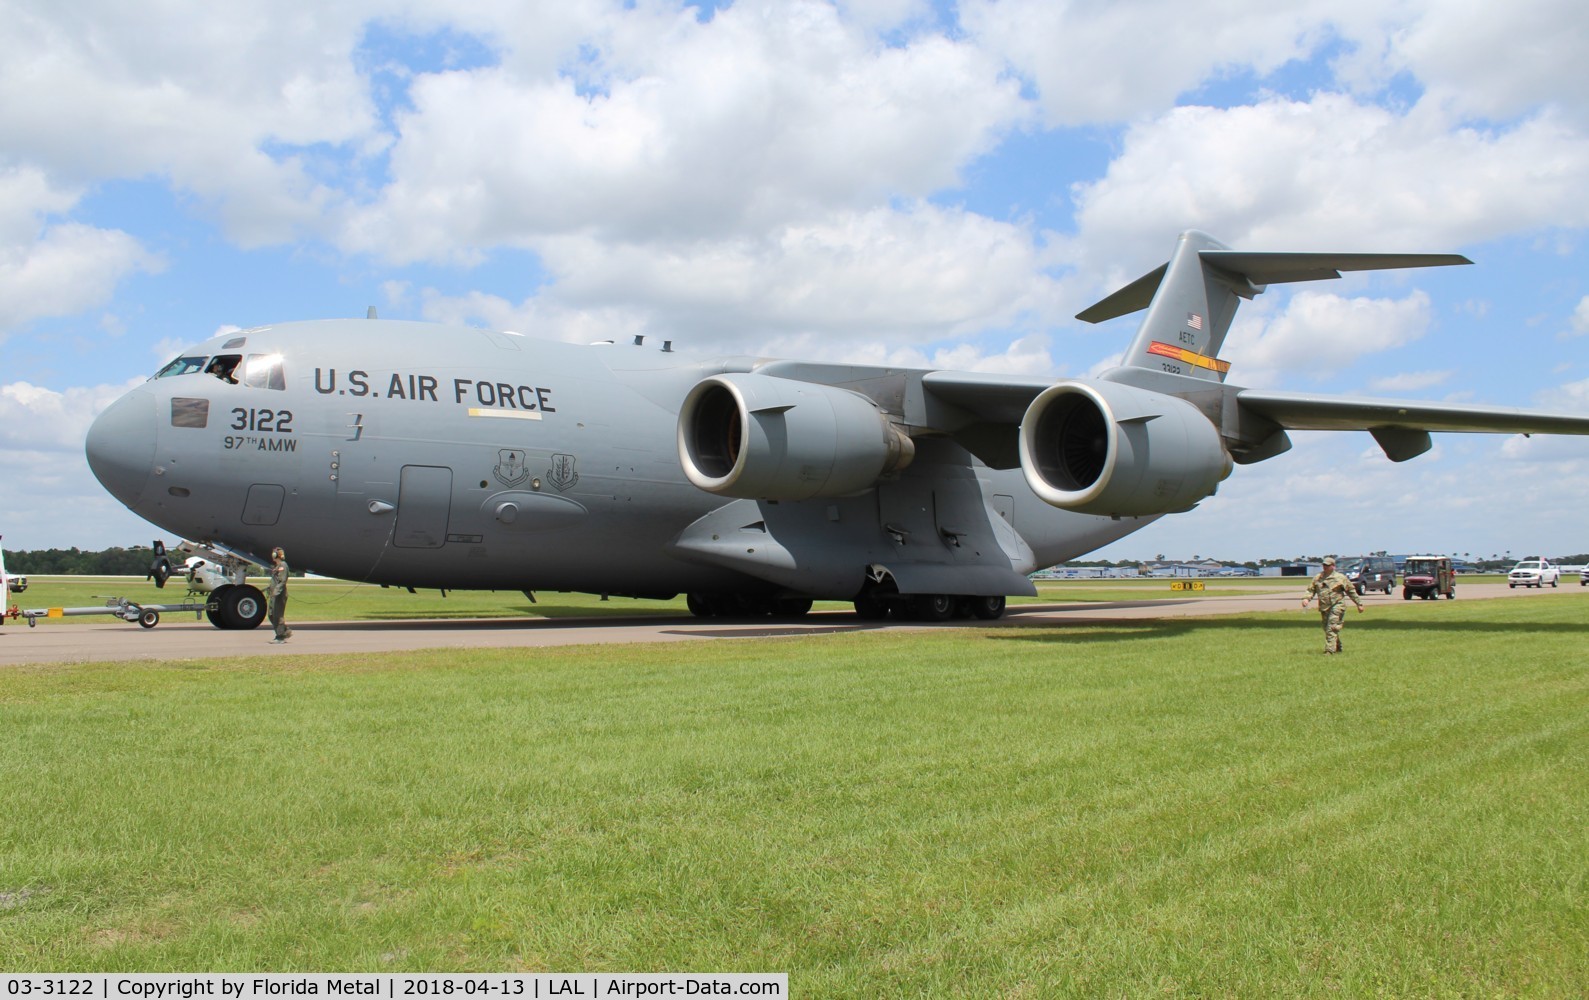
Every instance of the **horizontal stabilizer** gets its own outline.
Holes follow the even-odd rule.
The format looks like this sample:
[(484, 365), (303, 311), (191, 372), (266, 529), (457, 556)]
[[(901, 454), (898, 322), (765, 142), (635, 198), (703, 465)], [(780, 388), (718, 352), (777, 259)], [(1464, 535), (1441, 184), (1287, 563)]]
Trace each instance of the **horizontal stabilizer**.
[(1340, 278), (1343, 271), (1400, 269), (1471, 264), (1472, 260), (1457, 254), (1333, 253), (1274, 253), (1204, 250), (1199, 253), (1202, 260), (1234, 275), (1244, 278), (1254, 285), (1263, 285)]
[(1076, 319), (1095, 324), (1135, 312), (1145, 308), (1149, 305), (1167, 270), (1169, 264), (1164, 264), (1076, 315)]
[[(1248, 283), (1258, 290), (1266, 285), (1340, 278), (1345, 271), (1383, 270), (1472, 264), (1471, 260), (1458, 254), (1256, 252), (1204, 249), (1196, 252), (1200, 261)], [(1078, 314), (1075, 318), (1088, 323), (1099, 323), (1144, 309), (1151, 303), (1167, 272), (1168, 263), (1144, 275)]]

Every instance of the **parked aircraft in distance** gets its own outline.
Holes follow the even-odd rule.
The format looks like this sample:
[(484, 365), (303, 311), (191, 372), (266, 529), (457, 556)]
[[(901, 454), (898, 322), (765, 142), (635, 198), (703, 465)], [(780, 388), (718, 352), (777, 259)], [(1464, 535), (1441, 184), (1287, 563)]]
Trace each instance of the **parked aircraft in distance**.
[[(127, 507), (161, 528), (253, 562), (280, 544), (296, 567), (352, 580), (425, 588), (578, 591), (665, 599), (683, 592), (696, 615), (804, 614), (814, 599), (850, 600), (861, 617), (999, 617), (1007, 596), (1035, 594), (1027, 573), (1077, 557), (1212, 496), (1235, 465), (1269, 460), (1290, 448), (1289, 430), (1367, 430), (1395, 462), (1429, 449), (1430, 431), (1589, 434), (1589, 418), (1502, 408), (1271, 392), (1228, 385), (1220, 349), (1239, 303), (1275, 283), (1339, 277), (1341, 271), (1471, 263), (1458, 255), (1245, 253), (1187, 231), (1168, 262), (1078, 315), (1089, 323), (1147, 310), (1123, 364), (1096, 378), (1042, 378), (739, 357), (688, 359), (665, 344), (578, 346), (503, 332), (371, 319), (284, 323), (216, 337), (189, 348), (98, 416), (85, 442), (93, 473)], [(243, 582), (214, 590), (211, 619), (224, 628), (255, 627), (264, 611), (257, 589)]]
[[(3, 546), (0, 546), (0, 623), (4, 622), (10, 607), (10, 597), (13, 590), (13, 578), (5, 571), (4, 562)], [(19, 580), (22, 586), (15, 588), (19, 591), (26, 589), (25, 577)]]

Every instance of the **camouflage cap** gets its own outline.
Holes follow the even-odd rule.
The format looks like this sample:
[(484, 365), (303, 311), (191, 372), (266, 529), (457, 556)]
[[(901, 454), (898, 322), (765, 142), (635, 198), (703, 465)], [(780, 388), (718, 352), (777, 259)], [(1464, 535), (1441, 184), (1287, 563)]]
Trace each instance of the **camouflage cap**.
[(1331, 566), (1335, 565), (1336, 561), (1333, 556), (1327, 556), (1323, 558), (1322, 565)]

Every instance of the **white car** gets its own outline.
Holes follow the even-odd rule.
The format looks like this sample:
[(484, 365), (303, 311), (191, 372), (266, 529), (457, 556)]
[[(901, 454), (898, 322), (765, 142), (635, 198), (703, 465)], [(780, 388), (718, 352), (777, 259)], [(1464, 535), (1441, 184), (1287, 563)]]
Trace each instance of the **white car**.
[(1540, 557), (1528, 557), (1517, 564), (1508, 575), (1508, 587), (1526, 586), (1539, 588), (1548, 583), (1552, 587), (1559, 586), (1560, 571), (1547, 559)]

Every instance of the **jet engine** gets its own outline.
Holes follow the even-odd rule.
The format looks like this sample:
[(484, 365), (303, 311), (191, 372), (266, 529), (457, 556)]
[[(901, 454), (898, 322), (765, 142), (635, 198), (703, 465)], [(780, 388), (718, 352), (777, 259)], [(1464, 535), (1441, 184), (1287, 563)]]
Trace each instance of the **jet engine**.
[(1213, 423), (1191, 404), (1180, 398), (1112, 382), (1071, 380), (1054, 384), (1031, 403), (1020, 426), (1019, 447), (1021, 464), (1030, 487), (1044, 501), (1056, 507), (1088, 514), (1119, 516), (1147, 516), (1187, 510), (1212, 493), (1232, 469), (1232, 462)]
[(914, 443), (866, 396), (831, 386), (750, 373), (736, 373), (708, 377), (693, 388), (681, 406), (677, 436), (680, 462), (689, 480), (704, 491), (735, 498), (792, 501), (855, 494), (873, 486), (885, 475), (906, 467), (914, 456)]

